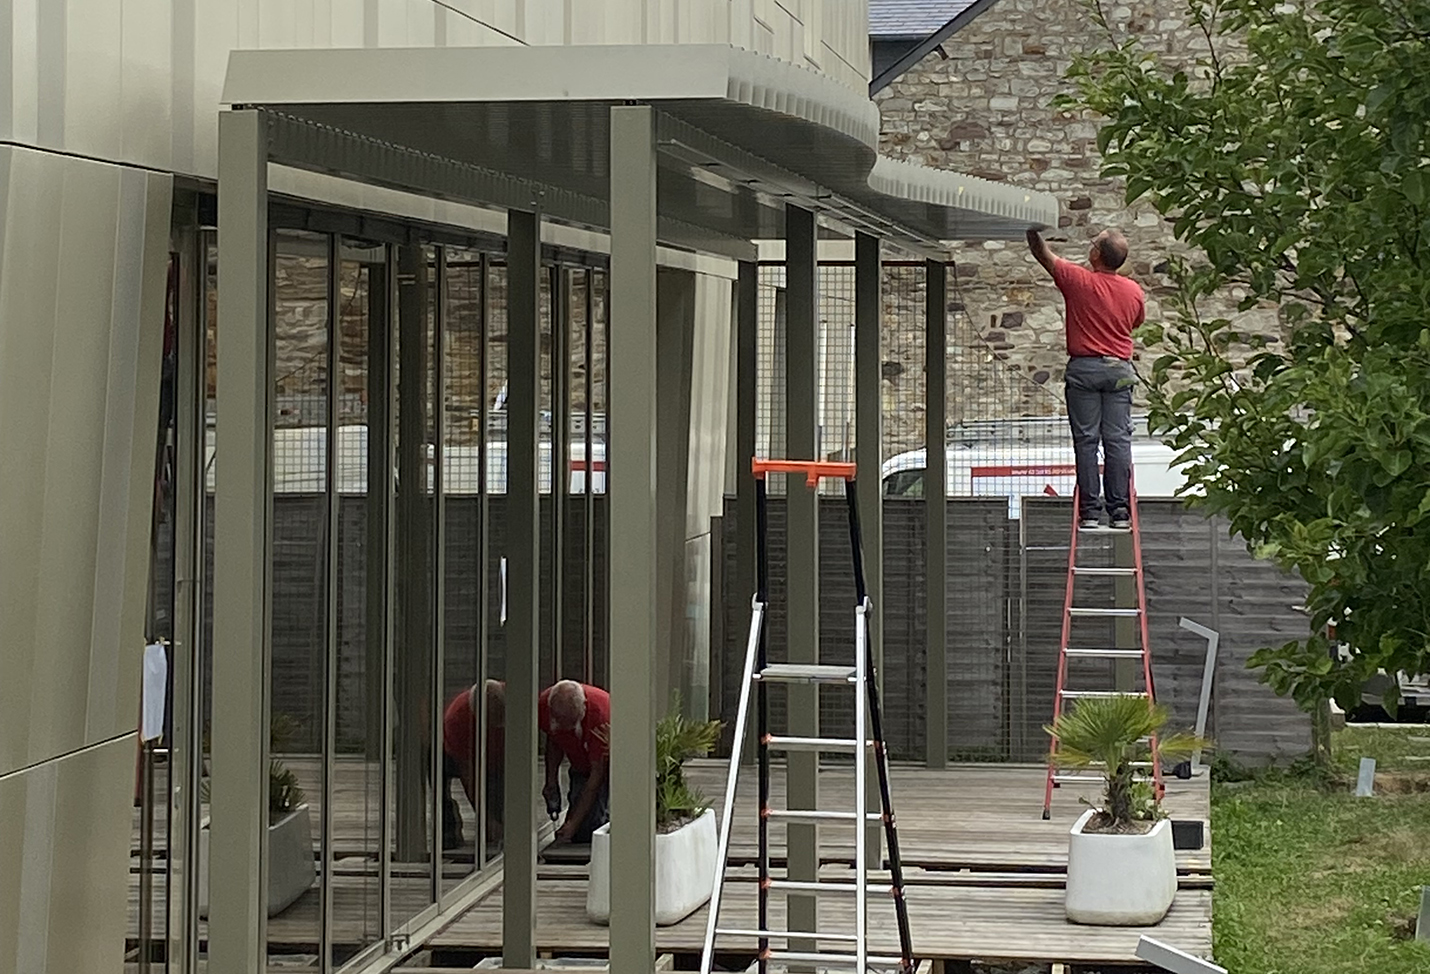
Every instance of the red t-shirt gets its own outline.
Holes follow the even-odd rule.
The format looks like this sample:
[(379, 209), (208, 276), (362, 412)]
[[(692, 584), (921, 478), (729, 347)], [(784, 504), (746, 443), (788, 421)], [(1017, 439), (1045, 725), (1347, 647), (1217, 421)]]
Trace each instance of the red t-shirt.
[(541, 691), (538, 703), (538, 725), (542, 732), (551, 737), (571, 764), (572, 770), (580, 774), (589, 775), (594, 763), (608, 759), (611, 711), (609, 695), (606, 690), (583, 684), (585, 695), (585, 713), (577, 729), (552, 731), (549, 704), (551, 688)]
[[(458, 693), (449, 704), (444, 713), (444, 749), (462, 767), (474, 761), (474, 740), (475, 718), (472, 705), (473, 689), (469, 688)], [(502, 726), (494, 725), (489, 719), (487, 731), (487, 764), (489, 770), (502, 769), (504, 760), (504, 735)]]
[(1145, 320), (1145, 297), (1141, 287), (1130, 278), (1108, 271), (1093, 271), (1061, 258), (1055, 258), (1052, 274), (1055, 283), (1064, 296), (1066, 308), (1066, 343), (1069, 356), (1110, 356), (1130, 361), (1133, 353), (1132, 331)]

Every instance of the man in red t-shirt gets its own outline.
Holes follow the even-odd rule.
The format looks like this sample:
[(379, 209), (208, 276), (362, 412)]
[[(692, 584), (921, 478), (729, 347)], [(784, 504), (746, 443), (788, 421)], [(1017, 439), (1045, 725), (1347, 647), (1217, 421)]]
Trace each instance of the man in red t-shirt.
[(551, 806), (560, 803), (559, 773), (563, 758), (570, 763), (567, 814), (554, 841), (588, 843), (594, 830), (609, 822), (609, 786), (608, 777), (611, 710), (609, 694), (600, 688), (564, 679), (541, 692), (538, 702), (538, 728), (546, 736), (545, 757), (546, 780), (543, 795)]
[(450, 784), (453, 778), (459, 779), (474, 812), (485, 816), (489, 841), (500, 841), (502, 836), (504, 744), (504, 683), (488, 679), (485, 683), (487, 760), (484, 791), (479, 800), (476, 791), (477, 757), (475, 746), (476, 715), (474, 701), (477, 685), (462, 690), (448, 703), (443, 720), (444, 751), (443, 808), (443, 849), (463, 845), (462, 822), (457, 802), (451, 797)]
[[(1130, 526), (1131, 423), (1132, 389), (1135, 382), (1132, 331), (1145, 320), (1145, 293), (1137, 283), (1117, 273), (1128, 257), (1128, 245), (1121, 232), (1105, 230), (1093, 240), (1088, 254), (1091, 270), (1053, 255), (1036, 229), (1027, 231), (1027, 240), (1033, 256), (1052, 276), (1065, 301), (1068, 362), (1065, 378), (1066, 401), (1074, 445), (1080, 501), (1078, 515), (1081, 527), (1094, 528), (1100, 524), (1104, 486), (1111, 527), (1122, 529)], [(1099, 478), (1098, 458), (1099, 441), (1103, 451), (1104, 469)]]

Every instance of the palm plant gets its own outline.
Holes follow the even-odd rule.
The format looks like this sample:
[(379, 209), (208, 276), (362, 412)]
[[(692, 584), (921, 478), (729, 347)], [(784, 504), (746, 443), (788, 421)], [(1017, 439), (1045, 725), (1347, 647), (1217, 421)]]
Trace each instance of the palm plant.
[(1190, 734), (1160, 735), (1169, 715), (1164, 705), (1150, 705), (1144, 696), (1128, 695), (1081, 699), (1071, 711), (1060, 714), (1053, 724), (1044, 728), (1057, 742), (1049, 760), (1058, 768), (1096, 770), (1104, 776), (1105, 788), (1099, 820), (1095, 822), (1099, 831), (1130, 831), (1135, 821), (1154, 821), (1164, 815), (1151, 784), (1136, 776), (1140, 765), (1145, 766), (1151, 757), (1150, 739), (1157, 734), (1159, 757), (1172, 761), (1188, 758), (1196, 749), (1208, 747), (1208, 742)]
[(686, 783), (683, 772), (684, 763), (691, 758), (707, 754), (718, 743), (722, 721), (690, 721), (680, 713), (680, 700), (677, 696), (666, 716), (659, 721), (656, 728), (656, 821), (658, 830), (663, 831), (699, 816), (710, 806), (701, 791)]

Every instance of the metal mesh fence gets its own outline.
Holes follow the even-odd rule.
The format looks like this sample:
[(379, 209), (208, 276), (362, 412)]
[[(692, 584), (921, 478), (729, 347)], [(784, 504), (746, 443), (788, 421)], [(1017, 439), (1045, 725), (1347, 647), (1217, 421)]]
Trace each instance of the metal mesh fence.
[[(1018, 516), (1023, 497), (1071, 493), (1073, 473), (1061, 397), (1010, 363), (1005, 334), (980, 329), (954, 266), (947, 269), (946, 417), (932, 419), (946, 429), (949, 498), (970, 498), (969, 503), (950, 503), (946, 565), (948, 669), (943, 677), (949, 699), (949, 753), (963, 759), (1005, 759), (1026, 729), (1009, 718), (1014, 693), (1026, 700), (1020, 681), (1023, 600), (1061, 594), (1065, 572), (1056, 571), (1056, 558), (1025, 558), (1019, 546)], [(885, 682), (898, 699), (907, 747), (922, 753), (923, 663), (928, 619), (920, 584), (926, 540), (922, 505), (926, 416), (926, 263), (888, 260), (882, 268), (881, 375), (883, 490), (891, 504), (910, 501), (908, 509), (886, 507), (886, 551), (903, 567), (885, 566), (904, 597), (882, 617), (886, 636), (912, 648), (886, 668)], [(820, 458), (835, 460), (855, 455), (854, 267), (851, 261), (830, 261), (819, 267), (817, 397)], [(758, 302), (756, 436), (760, 456), (785, 453), (787, 363), (784, 265), (771, 261), (760, 267)], [(821, 657), (833, 662), (848, 656), (847, 542), (838, 528), (821, 536)], [(771, 585), (771, 632), (783, 633), (782, 580), (776, 572)], [(771, 507), (772, 558), (782, 558), (781, 506)], [(836, 701), (821, 705), (826, 720), (845, 719)], [(778, 477), (769, 483), (772, 496), (784, 492)], [(827, 482), (820, 492), (838, 495), (840, 485)], [(1023, 722), (1045, 719), (1036, 707)], [(784, 645), (777, 637), (770, 648), (778, 656)]]

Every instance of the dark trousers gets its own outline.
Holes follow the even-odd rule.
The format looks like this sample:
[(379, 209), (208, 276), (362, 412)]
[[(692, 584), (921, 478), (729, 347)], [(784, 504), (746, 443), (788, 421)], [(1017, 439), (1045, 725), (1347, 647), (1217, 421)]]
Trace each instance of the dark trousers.
[[(593, 831), (609, 822), (609, 777), (602, 784), (600, 791), (589, 812), (571, 840), (576, 844), (585, 844), (590, 843)], [(568, 812), (573, 808), (588, 785), (588, 777), (571, 769), (568, 773), (569, 781), (567, 798)]]
[[(1103, 509), (1103, 490), (1105, 486), (1106, 509), (1113, 518), (1129, 516), (1130, 508), (1131, 434), (1132, 391), (1136, 378), (1130, 362), (1112, 357), (1072, 357), (1068, 363), (1065, 380), (1066, 399), (1075, 452), (1080, 505), (1079, 518), (1096, 518)], [(1099, 443), (1103, 454), (1103, 471), (1099, 477)]]
[[(441, 786), (443, 847), (450, 848), (461, 845), (464, 841), (461, 815), (457, 800), (453, 795), (454, 788), (463, 794), (458, 765), (451, 755), (444, 752), (443, 761), (443, 781)], [(485, 795), (480, 796), (481, 801), (490, 811), (491, 819), (500, 824), (503, 819), (504, 784), (501, 769), (488, 766)]]

